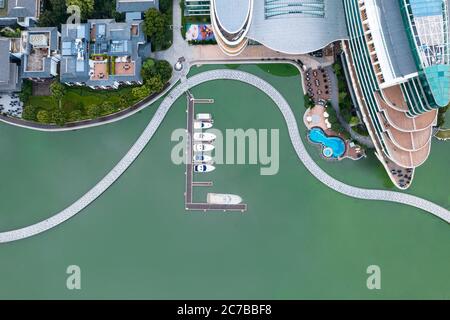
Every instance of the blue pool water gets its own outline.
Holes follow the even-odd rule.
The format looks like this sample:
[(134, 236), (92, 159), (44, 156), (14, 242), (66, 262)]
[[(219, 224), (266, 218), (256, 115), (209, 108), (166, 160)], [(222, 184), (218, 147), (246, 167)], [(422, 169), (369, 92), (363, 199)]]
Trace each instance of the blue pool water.
[(317, 144), (321, 144), (323, 148), (322, 151), (324, 157), (329, 158), (333, 158), (337, 159), (342, 157), (345, 153), (346, 147), (344, 140), (338, 137), (328, 137), (324, 131), (320, 128), (312, 128), (309, 133), (309, 137), (310, 141)]

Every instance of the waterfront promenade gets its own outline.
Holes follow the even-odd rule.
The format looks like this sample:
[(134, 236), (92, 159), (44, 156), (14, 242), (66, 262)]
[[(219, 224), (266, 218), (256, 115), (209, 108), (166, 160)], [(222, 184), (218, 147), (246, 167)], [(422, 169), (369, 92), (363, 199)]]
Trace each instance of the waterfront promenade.
[(366, 189), (350, 186), (330, 176), (316, 164), (307, 151), (299, 133), (297, 121), (291, 108), (285, 99), (271, 84), (256, 76), (245, 72), (234, 70), (213, 70), (196, 75), (183, 81), (168, 94), (141, 135), (127, 153), (109, 173), (89, 191), (73, 204), (55, 215), (45, 220), (27, 227), (0, 233), (0, 243), (15, 241), (36, 235), (55, 227), (79, 213), (96, 199), (104, 192), (121, 176), (140, 154), (158, 129), (173, 104), (188, 90), (203, 83), (214, 80), (233, 80), (249, 84), (259, 89), (270, 97), (283, 115), (289, 132), (290, 139), (299, 159), (311, 174), (330, 188), (340, 193), (357, 199), (389, 201), (411, 206), (430, 213), (450, 224), (450, 211), (434, 203), (422, 198), (399, 192)]

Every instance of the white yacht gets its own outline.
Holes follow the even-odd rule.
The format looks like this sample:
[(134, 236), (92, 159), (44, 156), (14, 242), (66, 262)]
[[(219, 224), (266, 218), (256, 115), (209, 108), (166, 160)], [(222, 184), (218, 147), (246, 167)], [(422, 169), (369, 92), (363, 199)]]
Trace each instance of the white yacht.
[(208, 129), (213, 127), (213, 124), (210, 122), (199, 121), (195, 121), (194, 124), (194, 129)]
[(207, 196), (207, 203), (210, 204), (232, 205), (236, 205), (241, 203), (243, 199), (239, 196), (231, 194), (224, 194), (208, 193)]
[(199, 164), (201, 165), (194, 165), (194, 172), (202, 173), (206, 173), (211, 172), (215, 170), (215, 167), (211, 165)]
[(201, 142), (210, 142), (215, 140), (216, 138), (216, 136), (214, 134), (210, 133), (194, 133), (193, 135), (194, 141)]
[(199, 163), (204, 164), (213, 162), (212, 161), (212, 157), (208, 155), (202, 154), (204, 153), (198, 153), (200, 154), (195, 154), (193, 158), (194, 163)]
[(193, 147), (193, 151), (196, 152), (208, 152), (214, 150), (214, 146), (211, 144), (204, 144), (200, 143), (198, 144), (194, 144)]

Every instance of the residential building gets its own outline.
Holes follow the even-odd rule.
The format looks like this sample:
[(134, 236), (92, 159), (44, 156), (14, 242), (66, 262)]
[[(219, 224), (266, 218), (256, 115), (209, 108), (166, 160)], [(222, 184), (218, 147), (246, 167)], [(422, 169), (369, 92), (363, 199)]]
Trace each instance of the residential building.
[(433, 129), (437, 122), (438, 109), (449, 104), (450, 98), (450, 74), (448, 20), (448, 4), (446, 0), (343, 0), (350, 39), (344, 46), (348, 74), (364, 120), (376, 148), (376, 155), (383, 164), (390, 177), (398, 188), (407, 189), (411, 185), (415, 170), (425, 162), (430, 154)]
[(143, 18), (143, 13), (149, 9), (154, 8), (159, 10), (159, 0), (116, 0), (116, 10), (121, 13), (125, 13), (127, 21), (135, 20), (139, 20)]
[(0, 38), (0, 61), (3, 61), (0, 64), (0, 93), (10, 93), (20, 91), (21, 87), (20, 70), (18, 64), (13, 61), (13, 57), (11, 55), (12, 44), (12, 40), (8, 38)]
[(29, 27), (35, 25), (39, 18), (43, 3), (42, 0), (0, 0), (0, 25), (10, 25), (17, 24), (23, 27)]
[(39, 81), (52, 78), (58, 75), (58, 66), (60, 59), (60, 34), (56, 27), (44, 28), (39, 28), (35, 27), (22, 32), (21, 43), (21, 50), (17, 55), (21, 57), (22, 78), (34, 81)]
[(62, 25), (61, 40), (62, 51), (61, 55), (60, 76), (61, 82), (71, 85), (85, 85), (93, 88), (106, 89), (117, 88), (122, 84), (142, 84), (141, 70), (142, 62), (142, 49), (146, 44), (142, 21), (130, 21), (122, 23), (118, 23), (110, 19), (100, 19), (98, 20), (89, 20), (84, 24), (76, 25), (68, 24)]

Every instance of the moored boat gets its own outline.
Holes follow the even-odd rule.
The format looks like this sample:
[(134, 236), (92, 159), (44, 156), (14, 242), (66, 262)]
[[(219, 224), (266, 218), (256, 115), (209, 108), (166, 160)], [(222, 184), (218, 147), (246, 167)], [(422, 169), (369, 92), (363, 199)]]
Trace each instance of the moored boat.
[(210, 144), (206, 144), (198, 143), (193, 145), (193, 151), (196, 152), (206, 152), (214, 150), (214, 146)]
[(206, 173), (211, 172), (215, 170), (215, 167), (211, 165), (201, 164), (197, 165), (194, 165), (194, 172), (202, 173)]
[(194, 139), (194, 141), (203, 142), (208, 142), (213, 141), (217, 138), (216, 137), (214, 134), (210, 133), (194, 133), (193, 137)]
[(213, 127), (213, 124), (210, 122), (199, 121), (195, 121), (194, 124), (194, 129), (208, 129)]
[(231, 194), (224, 194), (208, 193), (207, 196), (207, 203), (210, 204), (231, 205), (236, 205), (241, 203), (243, 199), (239, 196)]

